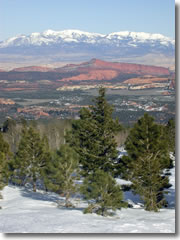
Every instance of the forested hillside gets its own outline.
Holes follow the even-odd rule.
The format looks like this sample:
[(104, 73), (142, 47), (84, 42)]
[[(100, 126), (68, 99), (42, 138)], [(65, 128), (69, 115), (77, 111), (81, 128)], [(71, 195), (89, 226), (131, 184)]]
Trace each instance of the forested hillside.
[[(85, 214), (90, 213), (94, 213), (104, 216), (113, 216), (117, 210), (124, 208), (131, 208), (133, 205), (125, 201), (124, 197), (124, 193), (129, 190), (134, 194), (139, 196), (142, 202), (143, 208), (147, 211), (159, 212), (161, 208), (168, 207), (169, 204), (165, 197), (171, 185), (169, 181), (170, 169), (174, 168), (173, 156), (175, 156), (175, 122), (171, 118), (166, 125), (162, 125), (155, 122), (153, 117), (146, 113), (130, 128), (126, 128), (120, 124), (119, 119), (112, 119), (113, 107), (106, 101), (106, 91), (102, 86), (99, 90), (99, 95), (93, 99), (93, 104), (86, 108), (82, 108), (79, 113), (79, 119), (64, 121), (53, 120), (49, 122), (33, 121), (28, 122), (21, 118), (18, 122), (8, 118), (1, 127), (0, 140), (0, 184), (1, 189), (8, 184), (32, 189), (33, 192), (41, 191), (50, 192), (54, 192), (64, 197), (64, 202), (60, 203), (59, 207), (74, 208), (72, 200), (74, 195), (78, 194), (87, 204), (83, 211)], [(125, 148), (125, 154), (119, 155), (119, 147)], [(118, 186), (118, 179), (125, 183)]]

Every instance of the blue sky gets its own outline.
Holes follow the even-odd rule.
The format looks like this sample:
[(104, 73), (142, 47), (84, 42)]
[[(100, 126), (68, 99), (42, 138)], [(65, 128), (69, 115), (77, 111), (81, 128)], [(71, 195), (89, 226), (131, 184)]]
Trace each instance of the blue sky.
[(10, 37), (20, 34), (29, 34), (33, 32), (41, 32), (50, 29), (54, 30), (77, 29), (85, 31), (94, 32), (105, 34), (118, 31), (130, 31), (158, 33), (174, 38), (175, 32), (175, 4), (174, 0), (0, 0), (0, 40), (4, 40)]

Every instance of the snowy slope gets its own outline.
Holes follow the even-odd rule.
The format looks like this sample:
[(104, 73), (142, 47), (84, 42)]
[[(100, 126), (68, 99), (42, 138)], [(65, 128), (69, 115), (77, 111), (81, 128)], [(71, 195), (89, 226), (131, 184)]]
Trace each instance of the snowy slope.
[[(174, 205), (175, 187), (174, 183), (175, 177), (175, 172), (172, 168), (172, 175), (169, 180), (172, 184), (170, 195), (167, 199), (172, 203), (169, 209), (161, 209), (159, 213), (148, 212), (141, 208), (135, 208), (123, 209), (117, 212), (116, 216), (112, 217), (104, 217), (93, 214), (83, 214), (83, 209), (87, 204), (83, 200), (76, 201), (76, 208), (72, 209), (57, 208), (57, 201), (64, 200), (54, 193), (45, 193), (41, 192), (33, 193), (32, 191), (22, 188), (10, 186), (4, 187), (3, 194), (4, 199), (0, 201), (2, 208), (0, 211), (1, 218), (0, 223), (0, 232), (11, 233), (175, 233), (175, 214)], [(129, 199), (134, 202), (134, 206), (140, 206), (138, 202), (139, 198), (130, 194), (125, 195), (125, 200)]]

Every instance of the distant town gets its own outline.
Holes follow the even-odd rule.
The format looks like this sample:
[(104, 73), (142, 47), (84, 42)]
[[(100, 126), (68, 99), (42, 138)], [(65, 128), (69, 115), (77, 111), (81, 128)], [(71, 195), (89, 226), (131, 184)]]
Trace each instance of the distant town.
[[(88, 88), (78, 88), (65, 90), (65, 88), (57, 91), (59, 95), (52, 99), (26, 99), (14, 98), (12, 99), (0, 98), (0, 107), (1, 121), (3, 121), (8, 117), (15, 119), (22, 118), (29, 120), (46, 119), (56, 118), (59, 119), (75, 119), (79, 117), (79, 110), (83, 107), (87, 107), (92, 104), (91, 98), (97, 93), (97, 89), (99, 87), (97, 84), (97, 88)], [(141, 115), (145, 112), (150, 112), (156, 117), (158, 121), (164, 122), (169, 118), (175, 115), (175, 89), (167, 89), (161, 88), (141, 90), (133, 89), (107, 88), (107, 96), (108, 100), (114, 107), (114, 115), (122, 121), (133, 123)]]

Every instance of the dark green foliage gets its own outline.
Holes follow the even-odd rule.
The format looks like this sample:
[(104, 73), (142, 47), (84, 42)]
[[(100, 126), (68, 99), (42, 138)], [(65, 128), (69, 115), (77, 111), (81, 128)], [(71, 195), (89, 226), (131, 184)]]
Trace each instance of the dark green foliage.
[(48, 164), (46, 169), (45, 170), (46, 177), (45, 182), (47, 189), (54, 191), (65, 196), (65, 207), (71, 207), (72, 205), (69, 199), (70, 199), (71, 195), (77, 191), (77, 185), (75, 182), (75, 180), (79, 179), (79, 168), (78, 170), (79, 161), (77, 153), (70, 147), (66, 144), (62, 145), (61, 145), (60, 149), (55, 153), (52, 159), (52, 162)]
[(97, 171), (85, 178), (83, 186), (81, 187), (81, 191), (84, 195), (87, 200), (91, 200), (91, 202), (87, 208), (85, 209), (84, 213), (92, 213), (94, 212), (100, 215), (106, 216), (111, 214), (112, 213), (108, 210), (112, 210), (114, 211), (117, 209), (121, 209), (121, 207), (127, 207), (126, 203), (122, 201), (123, 197), (123, 194), (119, 185), (117, 185), (115, 180), (107, 173), (101, 170), (97, 170)]
[(12, 164), (12, 168), (14, 168), (14, 172), (12, 178), (10, 179), (14, 179), (17, 178), (18, 182), (24, 184), (28, 182), (33, 184), (33, 190), (36, 191), (36, 186), (37, 180), (41, 180), (43, 176), (43, 170), (51, 159), (49, 151), (48, 142), (46, 137), (41, 138), (38, 132), (38, 131), (31, 127), (28, 129), (25, 127), (22, 131), (22, 135), (17, 153), (15, 155), (15, 159), (13, 163)]
[[(2, 133), (0, 131), (0, 189), (1, 191), (6, 184), (7, 184), (8, 170), (8, 163), (10, 159), (11, 155), (9, 150), (9, 146), (7, 142), (4, 141)], [(0, 197), (1, 199), (1, 195), (0, 193)]]
[(73, 122), (72, 126), (72, 130), (67, 136), (67, 140), (70, 144), (80, 156), (80, 162), (82, 165), (84, 175), (94, 172), (97, 169), (101, 169), (108, 172), (113, 172), (116, 163), (117, 153), (117, 144), (115, 140), (115, 134), (122, 128), (119, 124), (117, 120), (116, 121), (112, 119), (112, 115), (113, 109), (107, 102), (105, 98), (105, 89), (100, 87), (99, 91), (99, 95), (94, 101), (94, 105), (89, 107), (89, 109), (81, 108), (80, 115), (80, 119)]
[(165, 135), (167, 139), (168, 145), (168, 147), (169, 151), (175, 153), (175, 121), (174, 119), (170, 119), (165, 127)]
[(122, 130), (122, 128), (118, 121), (112, 119), (112, 114), (113, 110), (112, 106), (107, 103), (105, 96), (105, 88), (99, 88), (99, 96), (94, 99), (94, 105), (89, 107), (89, 109), (81, 108), (80, 115), (80, 119), (73, 122), (71, 132), (68, 133), (67, 140), (70, 144), (80, 156), (80, 165), (82, 169), (81, 173), (85, 178), (81, 190), (87, 199), (95, 201), (95, 203), (91, 203), (85, 210), (85, 213), (90, 212), (96, 212), (96, 213), (104, 216), (109, 214), (108, 210), (112, 209), (113, 210), (119, 209), (123, 206), (122, 199), (122, 193), (120, 187), (116, 185), (115, 181), (111, 175), (114, 175), (116, 169), (118, 152), (115, 137), (118, 131)]
[(163, 194), (164, 192), (164, 188), (168, 186), (168, 176), (165, 177), (164, 170), (170, 166), (170, 161), (167, 143), (163, 133), (163, 127), (155, 123), (153, 118), (147, 114), (143, 114), (145, 115), (135, 124), (130, 133), (126, 141), (125, 145), (128, 155), (123, 157), (121, 161), (121, 171), (123, 177), (132, 181), (132, 187), (135, 192), (139, 194), (144, 201), (145, 209), (149, 211), (156, 211), (163, 206), (165, 202)]

